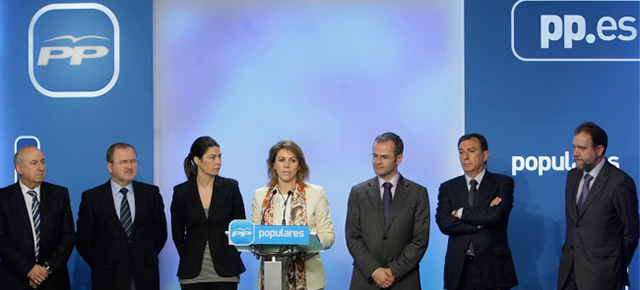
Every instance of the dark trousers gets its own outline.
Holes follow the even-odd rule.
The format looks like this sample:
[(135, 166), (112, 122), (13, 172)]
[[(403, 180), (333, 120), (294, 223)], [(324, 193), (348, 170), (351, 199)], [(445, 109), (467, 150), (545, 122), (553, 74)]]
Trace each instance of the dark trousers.
[(575, 274), (573, 262), (572, 264), (569, 276), (567, 279), (567, 280), (563, 286), (562, 290), (578, 290), (577, 285), (575, 279)]
[(464, 263), (461, 278), (458, 285), (458, 289), (450, 289), (453, 290), (508, 290), (511, 288), (484, 288), (478, 285), (481, 279), (481, 272), (475, 260), (472, 256), (467, 256)]
[(237, 287), (238, 283), (230, 282), (217, 282), (215, 283), (204, 283), (184, 284), (180, 284), (182, 290), (237, 290)]

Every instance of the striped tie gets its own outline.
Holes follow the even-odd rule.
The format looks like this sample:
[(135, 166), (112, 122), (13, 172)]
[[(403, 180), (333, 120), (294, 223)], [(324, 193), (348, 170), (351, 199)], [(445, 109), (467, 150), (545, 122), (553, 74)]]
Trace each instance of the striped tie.
[(128, 190), (125, 188), (121, 188), (119, 192), (123, 194), (123, 198), (120, 207), (120, 221), (128, 237), (131, 237), (132, 229), (132, 222), (131, 213), (129, 205), (126, 194), (127, 194)]
[(31, 213), (32, 213), (33, 225), (35, 233), (35, 258), (37, 262), (39, 260), (40, 240), (40, 203), (38, 200), (37, 193), (33, 190), (31, 190), (26, 193), (32, 196)]

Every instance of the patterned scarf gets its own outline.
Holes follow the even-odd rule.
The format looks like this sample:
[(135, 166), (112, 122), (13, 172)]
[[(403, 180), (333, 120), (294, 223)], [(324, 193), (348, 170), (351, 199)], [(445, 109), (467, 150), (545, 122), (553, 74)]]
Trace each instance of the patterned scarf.
[[(291, 209), (289, 225), (308, 225), (307, 220), (306, 197), (306, 193), (304, 185), (296, 183), (295, 189), (290, 201)], [(306, 289), (306, 279), (305, 268), (304, 253), (296, 253), (288, 259), (288, 274), (289, 290), (302, 290)], [(271, 193), (273, 189), (269, 187), (262, 204), (262, 211), (265, 217), (265, 225), (274, 225), (274, 202), (270, 203), (268, 208), (265, 208), (269, 202), (270, 195), (267, 193)], [(263, 265), (261, 265), (260, 278), (260, 289), (264, 290), (264, 276)]]

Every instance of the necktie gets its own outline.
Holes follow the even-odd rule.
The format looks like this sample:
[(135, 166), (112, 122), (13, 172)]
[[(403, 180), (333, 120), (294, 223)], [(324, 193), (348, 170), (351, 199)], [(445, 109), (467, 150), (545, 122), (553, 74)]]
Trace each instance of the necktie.
[(120, 207), (120, 221), (127, 235), (127, 236), (131, 237), (131, 230), (132, 224), (131, 213), (129, 205), (126, 194), (127, 194), (128, 190), (125, 188), (121, 188), (119, 192), (123, 194), (123, 198)]
[[(475, 179), (471, 179), (473, 180), (470, 180), (470, 187), (468, 197), (468, 202), (469, 206), (473, 207), (473, 205), (477, 192), (477, 191), (476, 187), (478, 183)], [(466, 251), (466, 255), (471, 256), (475, 256), (475, 252), (473, 242), (474, 241), (470, 240), (468, 249)]]
[(389, 182), (384, 182), (386, 183), (383, 183), (384, 190), (382, 202), (383, 206), (383, 210), (385, 223), (386, 223), (391, 206), (392, 202), (392, 198), (391, 189), (393, 185)]
[(478, 183), (477, 182), (474, 178), (470, 182), (470, 188), (468, 198), (468, 204), (471, 206), (473, 206), (477, 191), (476, 187)]
[(590, 183), (593, 178), (590, 174), (587, 173), (583, 178), (584, 180), (582, 190), (577, 203), (577, 208), (578, 212), (580, 211), (583, 204), (586, 199), (587, 196), (590, 189)]
[(38, 200), (37, 193), (33, 190), (31, 190), (26, 193), (32, 196), (31, 213), (32, 213), (33, 225), (35, 233), (35, 256), (37, 262), (39, 258), (39, 253), (40, 231), (40, 203)]

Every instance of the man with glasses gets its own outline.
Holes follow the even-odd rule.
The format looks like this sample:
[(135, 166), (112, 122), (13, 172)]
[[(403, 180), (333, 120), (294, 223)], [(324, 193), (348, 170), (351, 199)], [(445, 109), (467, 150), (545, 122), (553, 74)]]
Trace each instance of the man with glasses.
[(84, 192), (80, 206), (77, 224), (77, 250), (92, 269), (92, 289), (125, 290), (135, 289), (142, 290), (158, 290), (159, 286), (158, 254), (164, 246), (167, 236), (167, 229), (163, 201), (157, 186), (134, 181), (137, 174), (138, 162), (135, 149), (131, 145), (124, 143), (115, 143), (108, 148), (106, 156), (107, 164), (111, 179), (104, 184)]
[(373, 145), (372, 162), (376, 177), (352, 187), (349, 199), (345, 230), (348, 248), (354, 260), (350, 289), (385, 289), (392, 286), (396, 289), (410, 290), (421, 288), (420, 283), (419, 264), (428, 246), (430, 217), (428, 196), (426, 188), (403, 177), (398, 171), (398, 166), (403, 160), (403, 143), (401, 138), (393, 133), (384, 133), (376, 138)]

